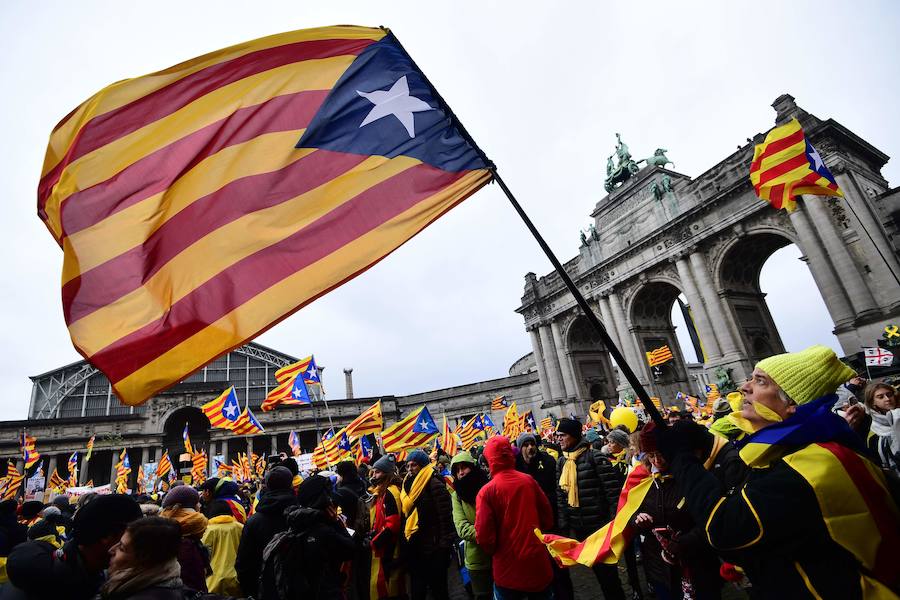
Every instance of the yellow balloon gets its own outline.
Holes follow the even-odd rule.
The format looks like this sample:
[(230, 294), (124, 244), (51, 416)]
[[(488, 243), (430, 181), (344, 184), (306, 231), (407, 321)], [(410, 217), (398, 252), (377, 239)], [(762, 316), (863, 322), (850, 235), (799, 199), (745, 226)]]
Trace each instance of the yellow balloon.
[(627, 428), (629, 432), (633, 433), (636, 429), (638, 422), (638, 418), (636, 414), (632, 409), (625, 407), (616, 407), (611, 414), (609, 420), (613, 428), (623, 425)]

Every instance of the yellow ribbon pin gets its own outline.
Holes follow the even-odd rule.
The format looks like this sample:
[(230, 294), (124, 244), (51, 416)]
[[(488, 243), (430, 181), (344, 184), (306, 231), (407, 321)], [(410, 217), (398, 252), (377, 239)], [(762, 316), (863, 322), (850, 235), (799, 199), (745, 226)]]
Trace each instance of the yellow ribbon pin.
[(886, 339), (890, 339), (894, 337), (900, 338), (900, 326), (896, 325), (889, 325), (891, 326), (886, 326), (884, 330)]

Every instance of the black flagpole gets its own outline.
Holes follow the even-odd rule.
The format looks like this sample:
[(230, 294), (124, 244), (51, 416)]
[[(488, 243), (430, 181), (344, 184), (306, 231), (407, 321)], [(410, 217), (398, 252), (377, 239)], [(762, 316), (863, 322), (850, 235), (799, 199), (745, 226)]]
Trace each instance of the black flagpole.
[[(549, 247), (497, 172), (496, 167), (479, 147), (450, 107), (404, 48), (395, 35), (394, 39), (406, 55), (414, 69), (421, 75), (434, 97), (446, 112), (461, 134), (473, 147), (488, 166), (493, 178), (501, 188), (510, 202), (538, 243), (552, 264), (590, 323), (599, 335), (624, 376), (641, 401), (645, 409), (658, 426), (665, 427), (666, 423), (660, 412), (652, 402), (648, 394), (601, 323)], [(386, 34), (393, 33), (389, 29), (382, 27)]]
[(494, 179), (500, 187), (559, 275), (592, 326), (598, 334), (627, 381), (642, 402), (644, 408), (659, 427), (665, 427), (666, 423), (662, 415), (650, 399), (649, 395), (600, 321), (552, 251), (497, 172), (496, 167), (491, 164), (490, 169)]

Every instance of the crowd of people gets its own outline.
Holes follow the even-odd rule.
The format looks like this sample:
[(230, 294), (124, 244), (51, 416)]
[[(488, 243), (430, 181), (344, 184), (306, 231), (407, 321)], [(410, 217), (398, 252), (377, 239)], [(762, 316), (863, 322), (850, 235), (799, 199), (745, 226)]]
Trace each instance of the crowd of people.
[(393, 454), (376, 455), (371, 461), (345, 461), (322, 473), (301, 473), (292, 457), (270, 460), (258, 491), (226, 478), (211, 478), (198, 488), (178, 483), (159, 495), (85, 495), (72, 502), (63, 495), (50, 502), (0, 502), (0, 600), (45, 598), (170, 600), (187, 598), (324, 599), (447, 599), (458, 584), (474, 599), (575, 598), (569, 564), (589, 564), (606, 600), (645, 598), (700, 600), (721, 597), (726, 586), (734, 598), (895, 598), (900, 584), (900, 514), (897, 507), (900, 410), (891, 384), (865, 382), (823, 346), (763, 359), (736, 395), (718, 402), (709, 427), (696, 423), (689, 410), (669, 411), (667, 426), (647, 420), (634, 427), (594, 428), (571, 418), (559, 419), (552, 440), (526, 431), (513, 440), (498, 434), (455, 456), (415, 449), (399, 462)]

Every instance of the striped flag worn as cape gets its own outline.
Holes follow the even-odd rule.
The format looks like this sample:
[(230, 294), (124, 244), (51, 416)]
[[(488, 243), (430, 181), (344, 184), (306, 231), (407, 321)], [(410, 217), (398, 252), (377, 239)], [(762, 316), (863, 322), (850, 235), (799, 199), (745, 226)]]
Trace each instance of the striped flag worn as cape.
[(339, 25), (283, 33), (224, 48), (143, 77), (122, 80), (103, 89), (70, 112), (51, 133), (38, 186), (38, 214), (63, 252), (62, 295), (64, 317), (76, 350), (106, 375), (123, 403), (135, 406), (271, 327), (305, 305), (365, 271), (492, 179), (489, 163), (462, 130), (448, 107), (389, 30)]

